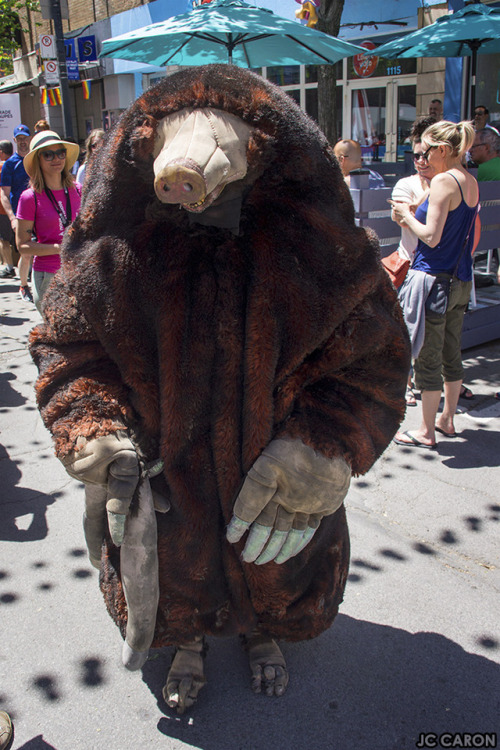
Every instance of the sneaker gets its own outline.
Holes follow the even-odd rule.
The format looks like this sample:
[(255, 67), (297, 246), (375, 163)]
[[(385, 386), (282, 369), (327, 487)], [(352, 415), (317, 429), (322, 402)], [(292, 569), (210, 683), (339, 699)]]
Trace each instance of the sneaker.
[(19, 290), (19, 294), (21, 298), (23, 301), (33, 303), (33, 297), (30, 288), (27, 286), (21, 286)]
[(13, 278), (15, 277), (15, 273), (14, 269), (12, 269), (4, 268), (0, 273), (0, 278)]
[(8, 714), (4, 711), (0, 711), (0, 750), (4, 750), (8, 746), (10, 741), (12, 737), (12, 725), (11, 720)]

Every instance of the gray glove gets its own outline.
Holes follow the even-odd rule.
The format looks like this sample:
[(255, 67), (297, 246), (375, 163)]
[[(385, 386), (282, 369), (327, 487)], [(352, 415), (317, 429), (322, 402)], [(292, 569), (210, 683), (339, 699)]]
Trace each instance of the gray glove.
[(341, 505), (348, 490), (352, 470), (344, 459), (339, 457), (328, 459), (297, 439), (282, 438), (274, 440), (267, 446), (249, 471), (234, 505), (234, 514), (227, 530), (227, 540), (235, 544), (249, 528), (249, 534), (242, 556), (243, 561), (263, 564), (272, 560), (279, 564), (298, 554), (310, 541), (324, 516), (333, 514)]
[(127, 513), (139, 479), (139, 463), (135, 448), (125, 432), (120, 431), (109, 435), (89, 440), (80, 436), (77, 441), (77, 448), (61, 461), (70, 476), (87, 484), (103, 486), (107, 490), (106, 503), (109, 531), (114, 545), (120, 546), (123, 540)]

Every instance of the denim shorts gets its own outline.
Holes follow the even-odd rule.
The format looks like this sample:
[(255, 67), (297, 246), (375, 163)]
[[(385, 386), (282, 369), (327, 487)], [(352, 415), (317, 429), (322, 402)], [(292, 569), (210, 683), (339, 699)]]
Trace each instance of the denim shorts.
[(33, 294), (34, 304), (41, 315), (41, 304), (43, 297), (49, 286), (55, 274), (42, 271), (33, 271), (32, 275), (33, 281)]

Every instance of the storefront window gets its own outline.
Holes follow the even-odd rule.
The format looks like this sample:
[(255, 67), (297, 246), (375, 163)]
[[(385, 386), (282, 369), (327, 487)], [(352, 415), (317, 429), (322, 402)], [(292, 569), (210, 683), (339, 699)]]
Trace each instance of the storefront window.
[(296, 85), (300, 83), (300, 66), (279, 66), (275, 67), (267, 67), (267, 79), (273, 83), (281, 86)]
[(487, 55), (478, 55), (477, 66), (475, 104), (484, 106), (490, 111), (489, 120), (489, 124), (499, 129), (500, 127), (500, 54), (489, 54)]
[(308, 115), (318, 122), (318, 92), (317, 88), (306, 89), (305, 95), (306, 97), (306, 111)]
[(398, 103), (397, 126), (397, 157), (403, 159), (405, 151), (410, 150), (409, 136), (412, 125), (416, 118), (416, 87), (413, 85), (398, 85)]
[(293, 89), (291, 90), (287, 90), (286, 93), (287, 94), (300, 106), (300, 90), (298, 89)]
[(361, 144), (364, 163), (370, 163), (373, 159), (378, 160), (385, 154), (386, 135), (386, 86), (378, 88), (357, 89), (352, 92), (352, 138)]

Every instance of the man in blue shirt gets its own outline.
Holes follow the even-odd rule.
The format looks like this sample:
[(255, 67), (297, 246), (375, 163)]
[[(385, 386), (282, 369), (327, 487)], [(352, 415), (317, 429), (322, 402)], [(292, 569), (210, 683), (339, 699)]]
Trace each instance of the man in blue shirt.
[[(16, 215), (17, 206), (21, 194), (28, 186), (29, 178), (24, 168), (23, 159), (29, 151), (31, 137), (29, 128), (25, 124), (20, 124), (14, 130), (14, 139), (16, 143), (16, 152), (4, 163), (0, 177), (0, 200), (11, 222), (12, 232), (11, 245), (15, 249), (15, 233), (17, 224)], [(20, 295), (23, 300), (32, 302), (33, 300), (28, 284), (28, 278), (30, 263), (30, 258), (25, 256), (20, 258), (18, 268), (20, 279)]]

